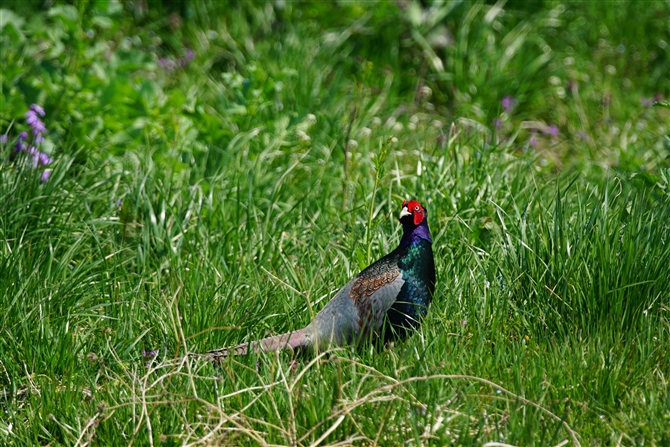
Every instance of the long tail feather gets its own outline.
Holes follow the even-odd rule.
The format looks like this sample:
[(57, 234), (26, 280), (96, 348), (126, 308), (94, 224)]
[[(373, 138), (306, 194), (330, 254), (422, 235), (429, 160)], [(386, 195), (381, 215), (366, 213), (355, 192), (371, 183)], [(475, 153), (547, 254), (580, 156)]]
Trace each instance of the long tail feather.
[(271, 337), (260, 340), (242, 344), (235, 346), (210, 351), (205, 355), (215, 360), (231, 355), (246, 355), (250, 349), (256, 352), (264, 351), (268, 352), (285, 349), (294, 349), (300, 347), (309, 347), (309, 340), (304, 329)]

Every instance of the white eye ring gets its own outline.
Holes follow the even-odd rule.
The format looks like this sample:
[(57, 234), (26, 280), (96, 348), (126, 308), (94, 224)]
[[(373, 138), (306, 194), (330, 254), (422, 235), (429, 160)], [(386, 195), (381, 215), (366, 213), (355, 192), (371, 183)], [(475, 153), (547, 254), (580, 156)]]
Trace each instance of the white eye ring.
[(415, 211), (419, 211), (420, 209), (419, 205), (418, 207), (417, 205), (415, 208)]

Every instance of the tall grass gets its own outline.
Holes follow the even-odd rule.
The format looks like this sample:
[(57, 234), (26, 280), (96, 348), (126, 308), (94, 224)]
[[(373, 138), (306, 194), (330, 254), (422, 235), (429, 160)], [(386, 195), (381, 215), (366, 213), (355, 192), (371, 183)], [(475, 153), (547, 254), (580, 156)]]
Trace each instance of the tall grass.
[[(170, 444), (254, 445), (399, 444), (513, 445), (668, 444), (670, 406), (668, 345), (670, 341), (669, 214), (665, 110), (640, 103), (650, 92), (631, 89), (619, 103), (621, 113), (607, 115), (606, 103), (560, 97), (546, 76), (560, 76), (559, 39), (549, 58), (536, 54), (558, 5), (531, 14), (478, 3), (436, 7), (419, 18), (391, 4), (343, 4), (337, 17), (318, 4), (246, 5), (194, 2), (182, 25), (171, 24), (156, 7), (123, 10), (114, 1), (86, 7), (59, 5), (28, 20), (17, 5), (12, 15), (26, 20), (3, 24), (3, 92), (2, 127), (10, 136), (0, 155), (0, 406), (0, 439), (9, 445)], [(400, 235), (396, 217), (402, 198), (415, 197), (428, 207), (439, 283), (427, 319), (413, 337), (382, 349), (338, 348), (316, 357), (295, 357), (286, 352), (227, 358), (220, 367), (184, 356), (302, 327), (353, 274), (395, 247)], [(33, 101), (46, 106), (47, 141), (39, 147), (55, 159), (48, 182), (13, 152), (17, 134), (27, 128), (22, 114)], [(456, 43), (439, 50), (430, 40), (447, 27)], [(631, 71), (631, 75), (664, 92), (663, 78)], [(575, 65), (592, 63), (593, 53), (575, 45)], [(516, 111), (500, 112), (499, 100), (509, 94), (517, 99)], [(564, 118), (559, 135), (543, 133), (553, 116)], [(549, 28), (592, 31), (575, 19)], [(427, 55), (442, 60), (443, 75), (419, 59)], [(178, 68), (161, 68), (158, 57), (182, 62)], [(590, 87), (595, 98), (609, 83), (598, 79)], [(500, 59), (509, 47), (522, 48), (510, 54), (506, 72)], [(613, 26), (622, 18), (612, 11), (601, 19)], [(568, 4), (568, 10), (591, 12), (591, 5)], [(197, 51), (194, 61), (183, 63), (188, 47)], [(588, 130), (588, 138), (579, 140), (570, 129)], [(584, 129), (580, 116), (600, 124)], [(94, 35), (71, 46), (72, 36), (89, 35)], [(663, 63), (648, 57), (654, 69), (665, 70)]]

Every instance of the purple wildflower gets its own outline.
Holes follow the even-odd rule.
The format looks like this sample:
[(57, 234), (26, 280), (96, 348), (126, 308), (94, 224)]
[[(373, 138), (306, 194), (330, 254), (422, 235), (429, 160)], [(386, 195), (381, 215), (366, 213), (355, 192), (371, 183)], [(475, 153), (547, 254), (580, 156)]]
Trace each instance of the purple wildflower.
[[(148, 358), (149, 358), (153, 357), (157, 355), (159, 351), (158, 349), (155, 349), (147, 353), (145, 350), (142, 350), (142, 353), (143, 357)], [(152, 359), (145, 363), (145, 367), (148, 368), (151, 366), (152, 360)]]
[(640, 100), (641, 105), (644, 107), (651, 107), (653, 104), (653, 100), (652, 98), (642, 97)]
[[(45, 112), (43, 108), (36, 104), (32, 104), (29, 109), (25, 114), (26, 123), (31, 127), (34, 138), (31, 145), (27, 145), (28, 133), (24, 131), (19, 134), (14, 151), (26, 153), (26, 162), (31, 168), (36, 168), (49, 165), (53, 163), (53, 159), (47, 154), (39, 151), (36, 146), (44, 140), (42, 133), (47, 130), (39, 117), (45, 116)], [(42, 182), (48, 181), (52, 170), (44, 170), (41, 175)]]
[(159, 58), (157, 62), (158, 66), (165, 69), (169, 71), (173, 71), (175, 69), (176, 65), (175, 61), (171, 59), (167, 58)]
[(6, 134), (2, 134), (4, 135), (0, 136), (0, 144), (6, 144), (8, 140), (8, 135)]
[(32, 104), (30, 107), (31, 110), (43, 117), (45, 116), (45, 112), (43, 108), (40, 106), (36, 104)]
[(556, 125), (553, 124), (548, 127), (549, 128), (544, 128), (543, 131), (544, 133), (549, 135), (553, 137), (557, 137), (559, 135), (559, 131)]
[(493, 120), (493, 124), (495, 128), (499, 131), (503, 129), (503, 122), (501, 119), (497, 118), (496, 118), (494, 119)]
[(15, 150), (15, 152), (24, 151), (28, 150), (24, 142), (27, 138), (28, 134), (25, 131), (20, 133), (16, 143)]
[(39, 151), (33, 146), (26, 146), (23, 142), (25, 139), (24, 135), (22, 135), (26, 133), (24, 132), (19, 136), (15, 150), (15, 152), (25, 152), (32, 160), (32, 167), (36, 168), (39, 166), (45, 166), (49, 165), (53, 163), (53, 159), (46, 154)]
[(155, 349), (149, 352), (142, 350), (142, 355), (145, 357), (152, 357), (158, 354), (159, 350), (157, 349)]
[(43, 166), (45, 166), (50, 165), (53, 161), (54, 160), (47, 155), (47, 154), (40, 152), (38, 152), (37, 156), (39, 164)]
[(35, 135), (37, 144), (43, 140), (42, 133), (46, 131), (46, 128), (38, 116), (38, 112), (43, 110), (36, 111), (32, 109), (33, 105), (29, 111), (25, 115), (26, 122), (31, 126), (34, 135)]
[(39, 165), (40, 159), (40, 154), (41, 154), (35, 147), (31, 146), (26, 151), (32, 160), (32, 167), (35, 168)]
[(510, 113), (516, 105), (517, 103), (516, 99), (510, 96), (504, 96), (501, 101), (501, 105), (503, 109), (506, 113)]
[(118, 207), (122, 207), (123, 203), (124, 202), (120, 199), (119, 198), (116, 202), (116, 204)]
[(414, 410), (416, 414), (420, 414), (424, 417), (427, 413), (427, 409), (426, 405), (422, 404), (420, 404), (420, 405), (414, 408)]
[(190, 49), (188, 49), (185, 53), (184, 57), (177, 60), (177, 65), (181, 67), (185, 66), (194, 59), (196, 54), (194, 50)]

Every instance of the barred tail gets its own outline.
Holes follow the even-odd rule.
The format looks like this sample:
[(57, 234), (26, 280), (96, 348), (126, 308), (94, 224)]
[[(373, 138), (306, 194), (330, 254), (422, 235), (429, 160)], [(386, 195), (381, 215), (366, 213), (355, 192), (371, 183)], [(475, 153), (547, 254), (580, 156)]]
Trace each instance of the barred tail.
[(241, 344), (236, 346), (209, 351), (207, 356), (215, 360), (231, 355), (246, 355), (250, 348), (255, 352), (263, 351), (268, 352), (286, 349), (294, 349), (300, 347), (309, 347), (309, 338), (307, 337), (305, 328), (300, 330), (271, 337), (256, 341)]

